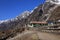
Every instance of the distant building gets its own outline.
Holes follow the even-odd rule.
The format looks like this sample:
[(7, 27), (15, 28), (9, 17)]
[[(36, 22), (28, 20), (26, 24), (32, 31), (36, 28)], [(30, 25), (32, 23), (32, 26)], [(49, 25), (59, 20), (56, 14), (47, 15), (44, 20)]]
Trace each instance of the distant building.
[(47, 26), (49, 24), (47, 22), (43, 21), (31, 21), (29, 25), (28, 23), (28, 27), (36, 27)]
[(53, 28), (58, 28), (60, 24), (60, 22), (56, 22), (50, 21), (49, 22), (43, 21), (31, 21), (28, 25), (28, 27), (42, 27)]

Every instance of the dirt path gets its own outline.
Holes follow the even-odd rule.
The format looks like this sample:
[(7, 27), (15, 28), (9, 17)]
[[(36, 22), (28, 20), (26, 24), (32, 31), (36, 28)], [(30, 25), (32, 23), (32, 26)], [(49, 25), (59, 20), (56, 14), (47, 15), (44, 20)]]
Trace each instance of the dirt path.
[(37, 34), (41, 40), (60, 40), (60, 35), (53, 34), (49, 33), (37, 32)]
[(25, 31), (24, 33), (20, 34), (19, 33), (16, 37), (9, 39), (6, 40), (31, 40), (31, 36), (35, 34), (37, 35), (35, 36), (38, 36), (40, 40), (60, 40), (60, 35), (56, 35), (54, 34), (41, 32), (35, 31)]

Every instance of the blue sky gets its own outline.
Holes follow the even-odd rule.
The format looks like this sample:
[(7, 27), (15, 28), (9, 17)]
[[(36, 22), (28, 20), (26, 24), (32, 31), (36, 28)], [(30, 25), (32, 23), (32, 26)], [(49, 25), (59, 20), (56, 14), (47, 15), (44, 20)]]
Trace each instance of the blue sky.
[(27, 10), (31, 11), (32, 9), (40, 4), (41, 4), (45, 1), (43, 0), (0, 0), (0, 20), (4, 20), (13, 18), (17, 16), (26, 10)]

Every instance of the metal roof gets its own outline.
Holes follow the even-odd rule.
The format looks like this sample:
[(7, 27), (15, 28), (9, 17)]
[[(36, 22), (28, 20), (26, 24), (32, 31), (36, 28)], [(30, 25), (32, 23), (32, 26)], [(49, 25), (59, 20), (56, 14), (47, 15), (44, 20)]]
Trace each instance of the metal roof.
[(45, 21), (32, 21), (29, 23), (40, 24), (47, 24), (47, 22)]

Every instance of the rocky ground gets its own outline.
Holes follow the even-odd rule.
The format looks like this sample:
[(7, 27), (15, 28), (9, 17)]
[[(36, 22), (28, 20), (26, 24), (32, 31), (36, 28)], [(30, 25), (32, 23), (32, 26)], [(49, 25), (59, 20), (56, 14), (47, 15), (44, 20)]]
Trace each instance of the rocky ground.
[(6, 40), (60, 40), (60, 35), (56, 34), (48, 33), (35, 31), (26, 31), (22, 33), (17, 35), (18, 36), (16, 36), (12, 38)]

